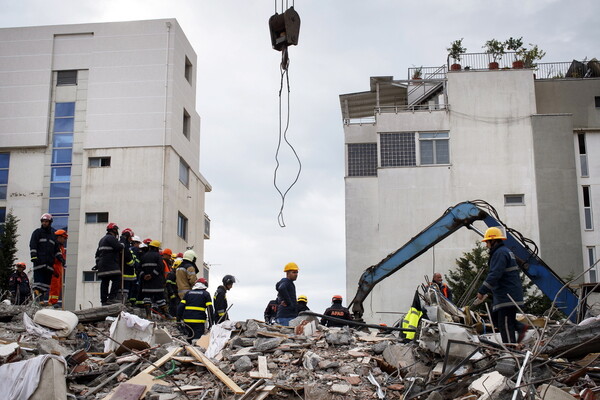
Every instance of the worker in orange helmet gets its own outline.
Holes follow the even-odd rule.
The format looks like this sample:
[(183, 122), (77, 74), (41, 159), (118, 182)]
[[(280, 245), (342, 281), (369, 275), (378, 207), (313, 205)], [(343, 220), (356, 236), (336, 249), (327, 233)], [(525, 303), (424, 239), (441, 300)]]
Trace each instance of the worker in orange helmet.
[[(327, 308), (323, 315), (327, 316), (331, 316), (340, 319), (349, 321), (353, 319), (352, 318), (349, 311), (346, 307), (342, 306), (342, 301), (343, 299), (341, 295), (334, 295), (332, 298), (332, 303), (331, 307)], [(321, 320), (321, 324), (330, 327), (342, 327), (347, 325), (342, 322), (334, 321), (323, 318)]]
[(48, 304), (55, 307), (61, 297), (63, 281), (64, 270), (66, 267), (66, 250), (65, 245), (68, 235), (66, 231), (61, 229), (55, 231), (56, 238), (62, 258), (62, 262), (56, 257), (53, 266), (54, 270), (51, 282), (48, 300)]

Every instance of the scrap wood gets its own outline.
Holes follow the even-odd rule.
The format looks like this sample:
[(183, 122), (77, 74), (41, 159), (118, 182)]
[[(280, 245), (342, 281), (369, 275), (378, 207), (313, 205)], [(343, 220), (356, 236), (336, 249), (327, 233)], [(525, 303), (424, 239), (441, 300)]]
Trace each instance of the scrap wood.
[(254, 378), (258, 378), (271, 379), (273, 375), (268, 371), (267, 362), (267, 358), (264, 356), (258, 356), (258, 372), (254, 371), (249, 372), (250, 377)]
[(241, 389), (238, 385), (225, 374), (216, 366), (203, 354), (193, 347), (191, 346), (185, 346), (186, 350), (199, 361), (200, 361), (204, 364), (206, 368), (216, 376), (236, 394), (243, 394), (246, 392)]
[(183, 350), (182, 347), (178, 347), (174, 348), (158, 360), (141, 372), (148, 374), (152, 372), (163, 365), (172, 358), (176, 355)]
[(264, 385), (265, 381), (264, 379), (260, 379), (254, 383), (239, 400), (244, 400), (249, 399), (249, 397), (252, 393), (256, 391), (258, 387)]
[(290, 335), (285, 334), (281, 333), (264, 331), (258, 331), (257, 334), (258, 336), (273, 337), (279, 337), (289, 339), (290, 337)]

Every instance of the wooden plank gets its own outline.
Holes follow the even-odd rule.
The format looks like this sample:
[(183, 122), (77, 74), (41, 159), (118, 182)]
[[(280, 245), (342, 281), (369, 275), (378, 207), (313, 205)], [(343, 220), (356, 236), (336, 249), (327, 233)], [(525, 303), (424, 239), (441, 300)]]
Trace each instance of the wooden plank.
[(168, 361), (174, 356), (181, 352), (183, 348), (182, 347), (178, 347), (173, 349), (168, 353), (152, 364), (141, 372), (144, 373), (149, 374), (155, 370), (159, 367), (163, 365)]
[(246, 392), (242, 389), (225, 374), (216, 366), (203, 354), (191, 346), (186, 346), (186, 350), (193, 356), (198, 360), (202, 362), (208, 370), (216, 376), (236, 394), (243, 394)]
[(258, 359), (258, 372), (254, 371), (250, 371), (248, 375), (252, 378), (259, 378), (270, 379), (274, 376), (268, 371), (267, 362), (267, 358), (264, 356), (259, 356)]

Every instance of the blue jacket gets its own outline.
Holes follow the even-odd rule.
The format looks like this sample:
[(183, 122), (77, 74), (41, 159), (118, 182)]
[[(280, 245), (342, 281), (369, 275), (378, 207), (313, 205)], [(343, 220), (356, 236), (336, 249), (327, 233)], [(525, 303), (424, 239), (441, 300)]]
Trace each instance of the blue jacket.
[(282, 278), (276, 285), (276, 289), (278, 293), (277, 299), (278, 305), (276, 318), (294, 318), (298, 316), (296, 291), (294, 282), (287, 278)]
[(502, 243), (497, 244), (490, 250), (489, 267), (489, 271), (485, 281), (479, 289), (478, 292), (482, 294), (492, 293), (493, 297), (493, 310), (495, 311), (501, 308), (508, 307), (513, 307), (514, 305), (508, 295), (510, 295), (516, 304), (520, 306), (524, 305), (523, 298), (523, 293), (519, 270), (514, 254)]

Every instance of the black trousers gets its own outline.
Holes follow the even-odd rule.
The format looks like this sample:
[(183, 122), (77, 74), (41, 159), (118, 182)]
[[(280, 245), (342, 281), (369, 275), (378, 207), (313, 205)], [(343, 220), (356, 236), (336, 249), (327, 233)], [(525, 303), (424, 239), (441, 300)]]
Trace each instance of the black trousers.
[[(119, 272), (119, 274), (104, 276), (101, 278), (100, 293), (101, 303), (105, 303), (109, 300), (115, 300), (121, 288), (121, 276)], [(110, 291), (108, 290), (110, 285)]]
[(516, 343), (516, 332), (521, 330), (524, 325), (516, 320), (517, 307), (512, 306), (500, 308), (495, 312), (497, 320), (497, 327), (501, 334), (502, 339), (503, 343)]

